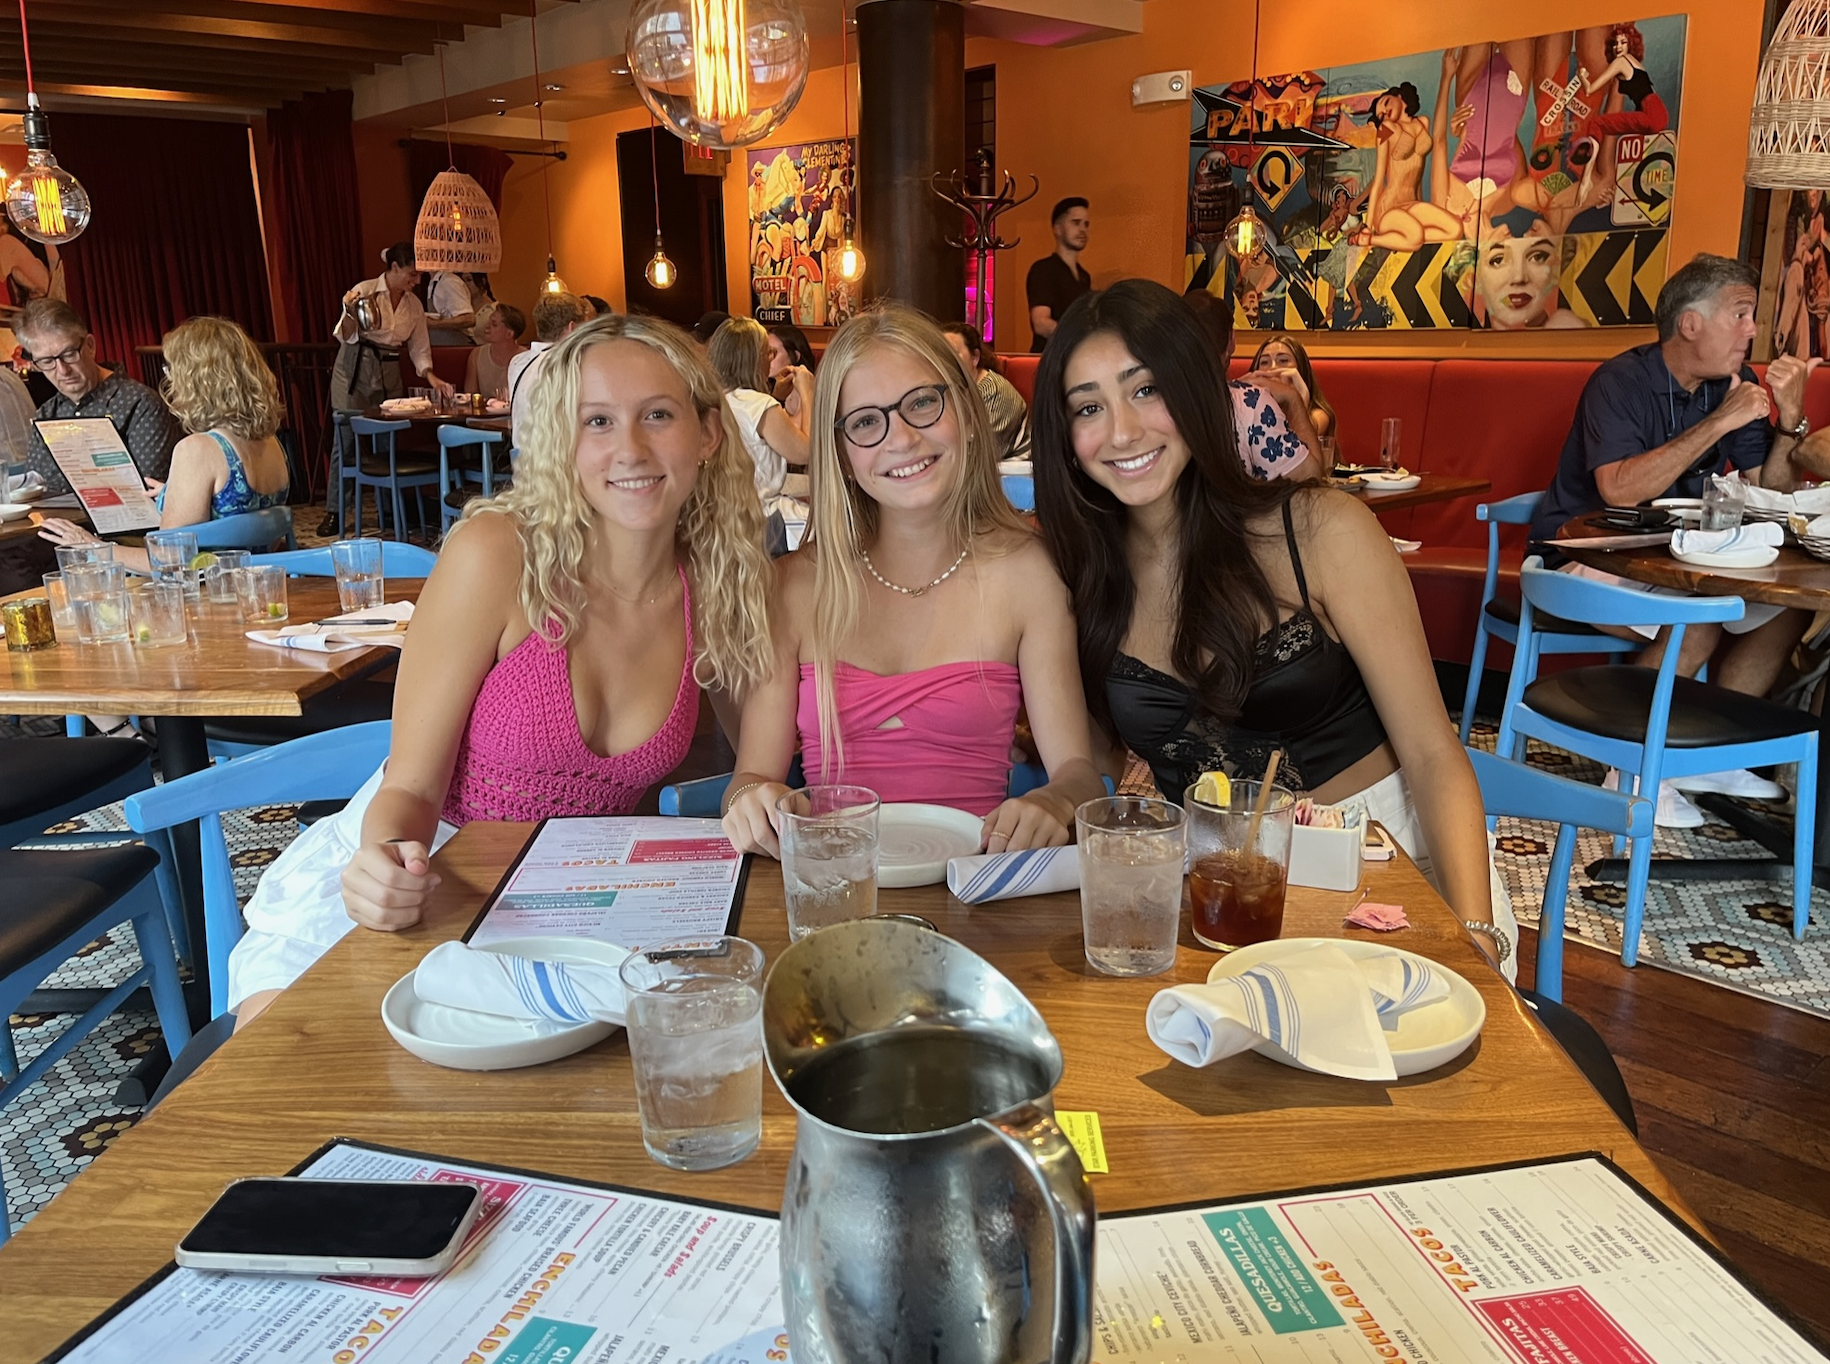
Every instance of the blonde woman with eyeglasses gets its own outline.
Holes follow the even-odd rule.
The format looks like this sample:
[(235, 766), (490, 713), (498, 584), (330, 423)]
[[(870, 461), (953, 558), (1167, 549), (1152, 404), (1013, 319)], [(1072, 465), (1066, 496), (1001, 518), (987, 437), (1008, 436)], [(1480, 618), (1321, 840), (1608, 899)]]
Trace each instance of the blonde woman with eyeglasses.
[[(982, 845), (991, 852), (1070, 843), (1077, 805), (1104, 792), (1093, 763), (1067, 592), (1033, 531), (1002, 494), (985, 406), (934, 323), (909, 309), (887, 307), (847, 322), (825, 353), (814, 394), (810, 451), (812, 513), (804, 547), (776, 562), (775, 671), (745, 702), (735, 774), (726, 794), (725, 831), (740, 849), (780, 855), (773, 811), (797, 748), (809, 782), (844, 781), (874, 789), (885, 802), (943, 803), (983, 817)], [(1022, 797), (1006, 799), (1014, 725), (1022, 706), (1050, 781)]]
[(342, 813), (309, 829), (271, 868), (245, 911), (250, 930), (230, 958), (229, 998), (243, 1021), (354, 924), (388, 932), (415, 925), (436, 881), (428, 862), (442, 841), (467, 821), (626, 814), (685, 758), (695, 729), (701, 686), (719, 697), (751, 690), (770, 670), (768, 575), (751, 463), (722, 403), (719, 382), (689, 336), (653, 318), (613, 316), (588, 323), (551, 349), (537, 376), (513, 488), (465, 509), (421, 595), (401, 658), (389, 760)]

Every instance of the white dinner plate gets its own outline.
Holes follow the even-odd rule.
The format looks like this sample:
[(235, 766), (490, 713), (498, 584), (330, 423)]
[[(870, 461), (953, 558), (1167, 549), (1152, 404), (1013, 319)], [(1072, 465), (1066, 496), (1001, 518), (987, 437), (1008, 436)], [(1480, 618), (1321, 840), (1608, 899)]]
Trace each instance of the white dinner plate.
[(1656, 499), (1649, 505), (1655, 508), (1664, 510), (1670, 513), (1674, 519), (1688, 525), (1700, 523), (1702, 515), (1702, 500), (1698, 498), (1686, 498), (1675, 497)]
[(27, 503), (0, 502), (0, 522), (7, 522), (23, 518), (30, 514), (32, 507)]
[[(1485, 1003), (1479, 992), (1459, 974), (1438, 963), (1377, 942), (1361, 939), (1287, 938), (1242, 947), (1227, 954), (1208, 973), (1209, 982), (1240, 974), (1256, 965), (1324, 943), (1332, 944), (1352, 958), (1370, 957), (1389, 951), (1425, 965), (1448, 981), (1451, 992), (1446, 1000), (1401, 1014), (1396, 1028), (1385, 1035), (1399, 1078), (1431, 1070), (1459, 1056), (1478, 1036), (1485, 1022)], [(1253, 1050), (1296, 1069), (1313, 1070), (1267, 1040)]]
[(1754, 569), (1769, 566), (1779, 557), (1779, 547), (1770, 545), (1757, 545), (1730, 552), (1716, 553), (1693, 551), (1681, 553), (1674, 548), (1671, 551), (1672, 557), (1690, 565), (1708, 568), (1735, 569)]
[(976, 855), (980, 850), (981, 817), (945, 806), (915, 803), (882, 804), (879, 815), (879, 886), (886, 888), (916, 887), (945, 882), (948, 861), (954, 857)]
[(6, 497), (9, 502), (16, 503), (26, 503), (33, 502), (43, 497), (47, 490), (44, 484), (34, 484), (7, 491)]
[[(617, 1029), (615, 1024), (597, 1021), (572, 1026), (549, 1020), (519, 1020), (427, 1003), (414, 991), (414, 974), (408, 973), (391, 987), (382, 1002), (382, 1017), (389, 1032), (406, 1050), (433, 1064), (456, 1069), (482, 1071), (531, 1066), (562, 1058), (599, 1042)], [(619, 965), (626, 955), (620, 948), (589, 940), (553, 937), (531, 937), (493, 941), (480, 949), (550, 961)]]
[(1382, 474), (1368, 473), (1359, 476), (1358, 481), (1369, 494), (1391, 493), (1413, 489), (1419, 486), (1421, 479), (1420, 474), (1407, 474), (1395, 476)]

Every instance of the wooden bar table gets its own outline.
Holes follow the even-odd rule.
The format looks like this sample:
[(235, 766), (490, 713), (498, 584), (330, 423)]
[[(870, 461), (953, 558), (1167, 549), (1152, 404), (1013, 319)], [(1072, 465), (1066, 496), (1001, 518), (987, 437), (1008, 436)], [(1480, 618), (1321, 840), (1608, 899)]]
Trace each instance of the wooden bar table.
[[(174, 1243), (234, 1177), (284, 1174), (335, 1136), (775, 1212), (794, 1138), (794, 1117), (772, 1083), (764, 1082), (764, 1139), (756, 1156), (725, 1170), (693, 1175), (664, 1168), (645, 1155), (624, 1034), (557, 1063), (484, 1074), (440, 1069), (411, 1056), (388, 1037), (379, 1014), (383, 994), (436, 944), (462, 934), (531, 831), (531, 825), (470, 824), (434, 860), (442, 879), (423, 925), (395, 935), (353, 930), (277, 1001), (95, 1162), (0, 1251), (0, 1286), (13, 1358), (39, 1359), (169, 1261)], [(1381, 938), (1456, 969), (1481, 991), (1488, 1013), (1483, 1034), (1462, 1057), (1430, 1073), (1382, 1084), (1303, 1073), (1248, 1053), (1198, 1071), (1173, 1062), (1145, 1037), (1144, 1006), (1166, 984), (1201, 981), (1217, 957), (1184, 934), (1172, 971), (1146, 980), (1102, 977), (1084, 963), (1077, 892), (967, 908), (940, 887), (880, 891), (879, 910), (919, 914), (986, 957), (1036, 1004), (1063, 1047), (1066, 1072), (1053, 1097), (1060, 1108), (1099, 1113), (1111, 1172), (1092, 1177), (1097, 1205), (1106, 1212), (1590, 1151), (1604, 1153), (1700, 1229), (1664, 1177), (1407, 861), (1367, 867), (1373, 898), (1403, 904), (1415, 927)], [(760, 858), (751, 867), (738, 931), (775, 958), (788, 944), (780, 867)], [(1292, 889), (1285, 923), (1288, 935), (1372, 936), (1341, 923), (1355, 896)]]
[[(31, 653), (0, 652), (0, 714), (121, 714), (157, 717), (161, 772), (170, 780), (209, 766), (204, 727), (207, 716), (299, 716), (310, 698), (381, 669), (399, 656), (395, 648), (379, 646), (328, 654), (278, 648), (248, 640), (238, 605), (209, 602), (207, 591), (201, 603), (187, 603), (191, 637), (185, 645), (138, 647), (130, 644), (84, 645), (60, 640), (53, 648)], [(193, 944), (204, 942), (199, 863), (194, 825), (176, 831), (179, 878)], [(288, 580), (289, 623), (310, 622), (340, 613), (337, 590), (331, 578), (295, 578)], [(417, 601), (424, 579), (388, 579), (386, 586), (389, 601)], [(206, 954), (194, 950), (192, 997), (208, 998)]]

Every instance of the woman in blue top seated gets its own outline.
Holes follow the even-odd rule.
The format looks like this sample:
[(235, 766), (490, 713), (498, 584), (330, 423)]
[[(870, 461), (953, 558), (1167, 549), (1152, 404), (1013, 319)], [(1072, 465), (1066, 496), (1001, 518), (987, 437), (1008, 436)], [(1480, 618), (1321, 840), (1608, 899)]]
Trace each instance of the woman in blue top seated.
[[(161, 529), (177, 528), (286, 504), (290, 492), (286, 454), (274, 435), (285, 416), (274, 376), (254, 341), (234, 321), (203, 315), (186, 321), (162, 338), (167, 371), (161, 394), (189, 434), (175, 446), (168, 481), (145, 480), (161, 511)], [(48, 517), (39, 534), (59, 544), (82, 544), (98, 538), (75, 521)], [(144, 549), (118, 547), (116, 560), (141, 569), (147, 568)]]

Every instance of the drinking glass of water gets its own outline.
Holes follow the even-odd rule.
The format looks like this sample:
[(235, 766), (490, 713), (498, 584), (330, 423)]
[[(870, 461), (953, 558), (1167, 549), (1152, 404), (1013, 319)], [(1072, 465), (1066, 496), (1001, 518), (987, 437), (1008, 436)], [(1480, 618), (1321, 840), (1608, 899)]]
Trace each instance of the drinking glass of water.
[(760, 1014), (764, 956), (760, 948), (744, 939), (727, 936), (669, 942), (631, 954), (619, 970), (627, 996), (626, 1024), (645, 1148), (656, 1161), (672, 1168), (694, 1171), (721, 1168), (747, 1158), (760, 1144), (763, 1040)]
[(382, 542), (374, 539), (360, 539), (334, 543), (330, 549), (338, 592), (340, 609), (343, 614), (379, 608), (384, 604), (385, 586), (382, 565)]
[(149, 532), (145, 538), (145, 548), (154, 578), (159, 581), (179, 584), (188, 596), (197, 596), (196, 585), (201, 581), (194, 565), (200, 554), (196, 533), (189, 531), (164, 530)]
[(1147, 976), (1162, 973), (1174, 965), (1182, 897), (1187, 815), (1182, 808), (1160, 799), (1113, 795), (1086, 802), (1076, 811), (1085, 955), (1094, 969), (1117, 976)]
[(880, 800), (874, 791), (855, 785), (815, 785), (787, 793), (776, 802), (788, 923), (792, 941), (829, 925), (870, 916), (876, 912)]
[(1703, 490), (1700, 529), (1704, 531), (1723, 531), (1736, 529), (1742, 524), (1745, 516), (1745, 489), (1739, 480), (1711, 477)]
[(1399, 417), (1387, 417), (1382, 420), (1381, 427), (1380, 464), (1387, 469), (1397, 469), (1400, 464), (1400, 456), (1402, 423)]

